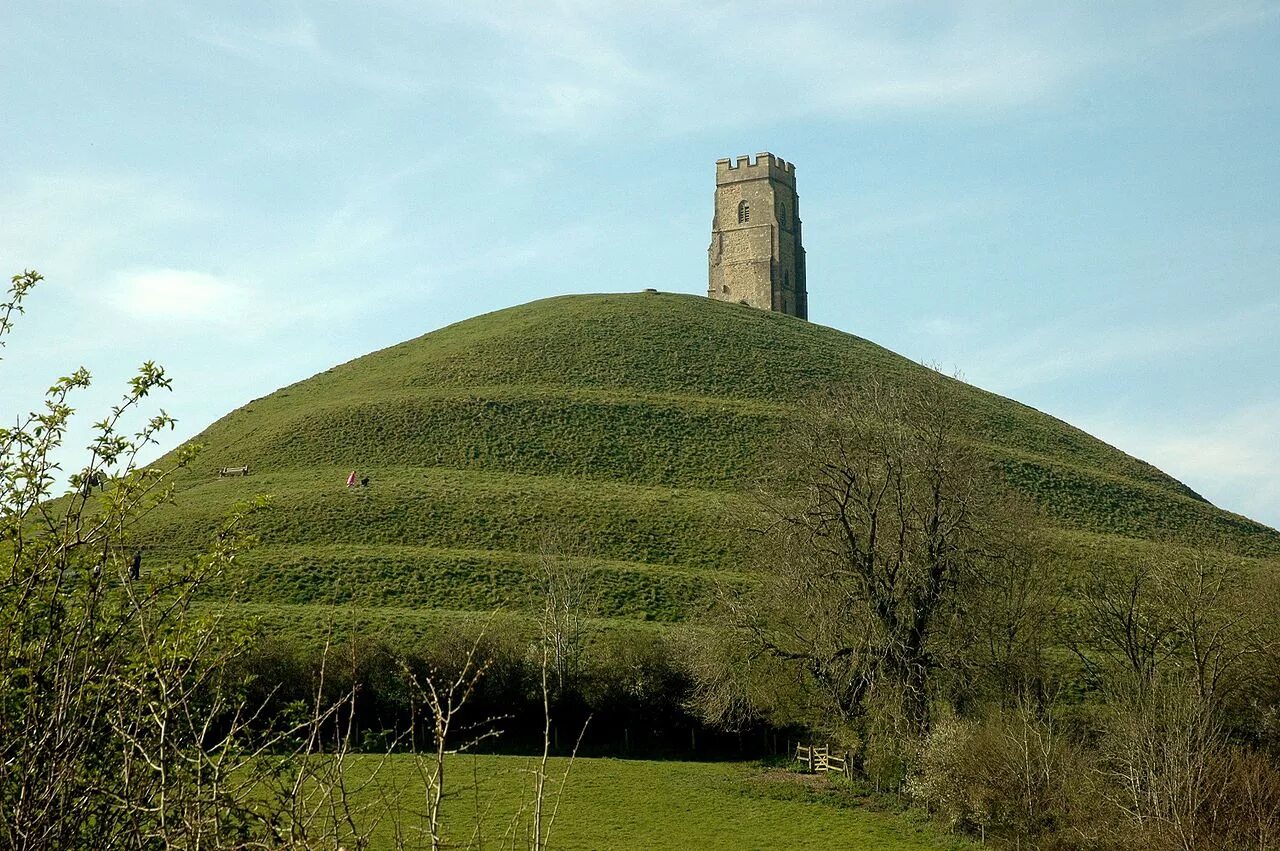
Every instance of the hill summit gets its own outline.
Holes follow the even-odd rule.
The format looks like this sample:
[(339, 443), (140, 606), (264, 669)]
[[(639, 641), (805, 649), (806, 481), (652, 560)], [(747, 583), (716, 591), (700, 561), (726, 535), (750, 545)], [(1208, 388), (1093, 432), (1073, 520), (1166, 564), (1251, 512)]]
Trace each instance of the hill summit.
[[(675, 621), (700, 610), (713, 581), (744, 581), (734, 533), (747, 488), (793, 403), (822, 386), (880, 378), (909, 383), (925, 376), (926, 368), (864, 339), (788, 316), (694, 296), (644, 293), (555, 297), (479, 316), (335, 367), (233, 410), (194, 439), (207, 448), (178, 481), (177, 505), (150, 518), (142, 542), (160, 554), (177, 555), (215, 525), (237, 501), (261, 492), (274, 495), (274, 507), (254, 521), (262, 544), (245, 558), (245, 605), (267, 605), (298, 618), (316, 607), (355, 602), (384, 610), (391, 621), (424, 609), (463, 611), (522, 605), (533, 598), (540, 540), (550, 526), (583, 540), (606, 618)], [(947, 381), (965, 412), (969, 433), (1016, 487), (1043, 506), (1053, 527), (1046, 532), (1065, 559), (1116, 558), (1145, 547), (1214, 546), (1258, 558), (1280, 557), (1280, 532), (1216, 508), (1174, 478), (1049, 415), (958, 381)], [(248, 477), (219, 477), (219, 468), (249, 466)], [(346, 487), (351, 470), (369, 479), (368, 487)]]

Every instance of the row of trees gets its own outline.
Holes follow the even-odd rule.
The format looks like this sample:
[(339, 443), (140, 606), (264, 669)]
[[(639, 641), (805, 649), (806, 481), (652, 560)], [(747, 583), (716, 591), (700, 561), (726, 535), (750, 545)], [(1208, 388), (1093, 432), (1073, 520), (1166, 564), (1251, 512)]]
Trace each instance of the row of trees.
[(1031, 847), (1280, 848), (1280, 727), (1280, 632), (1273, 616), (1280, 601), (1280, 578), (1218, 551), (1165, 549), (1157, 558), (1135, 555), (1124, 567), (1066, 563), (1046, 546), (1035, 509), (1003, 486), (973, 440), (953, 381), (935, 373), (908, 389), (879, 383), (826, 394), (797, 415), (784, 462), (764, 480), (756, 529), (758, 584), (746, 592), (725, 594), (698, 652), (696, 702), (705, 715), (729, 726), (753, 721), (798, 722), (851, 749), (868, 781), (926, 803), (959, 826)]

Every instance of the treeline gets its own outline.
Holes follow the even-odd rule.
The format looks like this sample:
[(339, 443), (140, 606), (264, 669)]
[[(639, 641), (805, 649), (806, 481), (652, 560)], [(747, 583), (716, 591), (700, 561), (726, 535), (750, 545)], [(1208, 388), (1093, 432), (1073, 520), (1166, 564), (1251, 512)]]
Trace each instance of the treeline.
[(1038, 512), (1009, 492), (967, 439), (964, 420), (937, 378), (912, 388), (879, 385), (833, 390), (797, 415), (782, 462), (764, 478), (754, 537), (758, 585), (724, 596), (693, 659), (696, 701), (705, 717), (726, 725), (800, 723), (852, 755), (861, 781), (924, 805), (956, 829), (1019, 848), (1092, 849), (1280, 848), (1280, 574), (1224, 552), (1166, 547), (1160, 557), (1138, 554), (1121, 564), (1067, 568), (1037, 540)]
[[(494, 622), (479, 616), (469, 624), (444, 627), (409, 650), (378, 639), (347, 639), (326, 647), (285, 639), (263, 638), (247, 648), (228, 666), (228, 680), (243, 683), (245, 704), (259, 708), (254, 723), (264, 732), (288, 729), (317, 702), (331, 706), (353, 696), (322, 730), (326, 746), (342, 745), (366, 753), (418, 750), (431, 747), (430, 709), (415, 695), (415, 683), (454, 680), (472, 658), (484, 669), (457, 719), (462, 728), (494, 732), (472, 750), (508, 753), (537, 753), (544, 747), (541, 635), (533, 627), (510, 621)], [(691, 669), (682, 657), (686, 642), (676, 636), (650, 631), (614, 630), (594, 632), (575, 653), (562, 677), (553, 676), (547, 691), (552, 754), (693, 759), (750, 758), (779, 754), (803, 732), (795, 727), (776, 728), (764, 721), (729, 730), (700, 716), (692, 702)]]

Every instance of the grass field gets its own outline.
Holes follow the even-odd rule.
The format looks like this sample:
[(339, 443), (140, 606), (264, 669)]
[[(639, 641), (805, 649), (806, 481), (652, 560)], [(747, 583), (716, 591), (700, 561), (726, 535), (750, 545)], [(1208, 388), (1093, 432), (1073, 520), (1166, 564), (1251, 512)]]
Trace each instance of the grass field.
[[(762, 460), (779, 452), (778, 429), (797, 400), (821, 386), (879, 379), (910, 385), (924, 377), (926, 369), (861, 338), (790, 317), (690, 296), (634, 294), (556, 297), (481, 316), (333, 368), (232, 411), (195, 439), (207, 449), (178, 479), (177, 504), (150, 516), (139, 535), (151, 562), (193, 551), (237, 502), (263, 492), (274, 496), (273, 507), (252, 520), (261, 542), (216, 596), (260, 614), (277, 605), (280, 628), (313, 631), (313, 620), (289, 615), (351, 605), (382, 611), (383, 632), (412, 634), (424, 624), (410, 612), (521, 609), (534, 599), (540, 540), (549, 527), (583, 542), (602, 618), (631, 623), (684, 621), (705, 610), (713, 585), (752, 581), (744, 566), (740, 528)], [(1043, 507), (1050, 546), (1066, 561), (1085, 563), (1206, 546), (1268, 562), (1280, 559), (1280, 532), (1212, 506), (1168, 475), (1050, 416), (960, 382), (948, 381), (972, 438), (1009, 483)], [(246, 478), (217, 478), (218, 467), (248, 464), (253, 472)], [(352, 468), (372, 479), (368, 489), (347, 489), (343, 482)]]
[[(750, 763), (703, 763), (580, 758), (574, 762), (549, 844), (556, 849), (860, 849), (867, 851), (919, 851), (976, 847), (942, 831), (917, 811), (899, 811), (856, 794), (852, 788)], [(521, 757), (461, 755), (449, 759), (446, 772), (451, 797), (444, 808), (448, 839), (463, 848), (477, 827), (485, 847), (527, 846), (523, 824), (514, 824), (516, 815), (529, 799), (531, 759)], [(358, 794), (364, 803), (382, 796), (396, 800), (408, 815), (397, 824), (385, 819), (378, 827), (373, 848), (394, 848), (398, 832), (414, 848), (421, 837), (422, 786), (411, 756), (398, 755), (378, 766), (378, 756), (357, 757), (347, 774), (353, 784), (367, 783), (376, 765), (373, 782)], [(549, 775), (557, 780), (563, 775), (565, 759), (552, 759)]]

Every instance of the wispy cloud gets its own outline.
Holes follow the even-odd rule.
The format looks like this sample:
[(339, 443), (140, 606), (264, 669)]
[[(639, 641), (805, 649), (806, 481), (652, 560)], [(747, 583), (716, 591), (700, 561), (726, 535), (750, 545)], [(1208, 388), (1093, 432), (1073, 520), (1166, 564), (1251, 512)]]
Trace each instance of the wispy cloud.
[(667, 0), (641, 4), (611, 0), (517, 0), (496, 4), (385, 0), (356, 8), (262, 4), (250, 20), (234, 21), (191, 6), (180, 12), (192, 39), (254, 70), (253, 80), (290, 89), (314, 80), (404, 100), (400, 95), (487, 111), (497, 123), (517, 121), (518, 132), (597, 137), (641, 128), (650, 136), (807, 118), (846, 119), (888, 112), (1003, 110), (1050, 96), (1096, 69), (1135, 63), (1182, 43), (1257, 24), (1280, 11), (1266, 0), (1188, 0), (1110, 7), (1106, 14), (1072, 5), (989, 2), (943, 4), (818, 2), (782, 7), (771, 0), (732, 3)]
[(312, 16), (303, 14), (268, 25), (235, 25), (213, 16), (188, 19), (189, 31), (196, 40), (256, 67), (278, 73), (282, 76), (296, 80), (299, 71), (305, 71), (304, 79), (321, 79), (372, 91), (403, 94), (423, 91), (431, 86), (430, 78), (391, 66), (388, 62), (373, 60), (341, 47), (343, 33), (331, 31), (325, 34)]
[(893, 236), (969, 226), (977, 224), (989, 226), (1008, 217), (1014, 208), (1015, 200), (1009, 193), (987, 192), (948, 197), (939, 193), (939, 197), (907, 201), (898, 196), (866, 196), (858, 198), (858, 206), (853, 209), (832, 214), (831, 218), (839, 217), (841, 230), (849, 239), (867, 241)]
[(118, 274), (105, 293), (105, 300), (112, 308), (131, 319), (156, 322), (195, 322), (217, 325), (235, 325), (246, 321), (257, 322), (263, 310), (251, 289), (214, 275), (189, 270), (169, 269), (128, 270)]
[(485, 234), (478, 240), (486, 243), (485, 249), (461, 252), (442, 268), (452, 273), (465, 273), (486, 276), (511, 272), (539, 265), (555, 264), (567, 256), (571, 257), (581, 254), (591, 256), (593, 247), (607, 237), (605, 230), (595, 223), (577, 223), (558, 227), (545, 228), (523, 234), (509, 236)]
[(372, 300), (340, 295), (318, 294), (306, 300), (299, 300), (261, 281), (247, 282), (191, 269), (154, 268), (126, 270), (115, 274), (99, 296), (103, 305), (117, 315), (120, 322), (144, 323), (168, 333), (190, 335), (203, 329), (249, 337), (291, 326), (316, 324), (317, 320), (359, 315), (373, 308)]
[(927, 336), (936, 339), (962, 339), (975, 333), (979, 328), (978, 323), (972, 320), (951, 316), (932, 316), (930, 317), (918, 317), (910, 321), (910, 330), (913, 334)]
[(1005, 109), (1053, 94), (1069, 82), (1103, 67), (1131, 63), (1180, 43), (1255, 24), (1280, 12), (1273, 3), (1188, 2), (1116, 9), (1109, 16), (1052, 4), (970, 3), (921, 7), (908, 3), (820, 3), (782, 9), (772, 2), (740, 3), (668, 2), (653, 6), (610, 2), (509, 3), (499, 10), (477, 3), (458, 13), (466, 23), (489, 34), (490, 68), (477, 68), (478, 87), (502, 110), (526, 119), (535, 130), (597, 133), (618, 123), (643, 123), (650, 133), (801, 117), (845, 118), (882, 111)]
[[(1211, 315), (1182, 314), (1175, 319), (1136, 318), (1127, 322), (1086, 313), (1025, 331), (1003, 345), (983, 345), (983, 340), (1000, 339), (994, 323), (922, 320), (917, 328), (956, 350), (972, 347), (963, 359), (970, 367), (968, 377), (979, 385), (1014, 397), (1056, 399), (1055, 406), (1074, 409), (1068, 418), (1078, 426), (1168, 472), (1219, 505), (1280, 528), (1280, 411), (1280, 400), (1266, 383), (1252, 389), (1253, 402), (1241, 405), (1219, 397), (1173, 406), (1166, 418), (1152, 417), (1150, 408), (1166, 410), (1161, 386), (1147, 388), (1130, 400), (1128, 393), (1115, 397), (1104, 411), (1088, 411), (1134, 375), (1166, 374), (1173, 364), (1195, 369), (1218, 356), (1209, 353), (1234, 351), (1230, 359), (1268, 349), (1280, 322), (1280, 302), (1274, 300)], [(1017, 317), (1004, 317), (1002, 323), (1018, 323)], [(1077, 388), (1062, 396), (1062, 388)]]
[(1280, 468), (1280, 399), (1272, 399), (1239, 408), (1198, 423), (1140, 422), (1136, 417), (1113, 415), (1083, 421), (1082, 425), (1104, 439), (1152, 463), (1183, 481), (1216, 503), (1280, 529), (1280, 481), (1273, 472)]
[(1213, 317), (1186, 316), (1164, 321), (1108, 321), (1091, 312), (1025, 330), (1004, 344), (984, 347), (973, 359), (979, 366), (978, 382), (1008, 392), (1057, 380), (1087, 376), (1118, 365), (1129, 367), (1203, 349), (1239, 344), (1251, 338), (1270, 338), (1280, 321), (1280, 302), (1267, 302)]
[(179, 187), (158, 178), (124, 174), (71, 172), (27, 174), (0, 191), (0, 255), (11, 264), (30, 264), (68, 279), (82, 278), (126, 247), (136, 253), (159, 233), (207, 219), (211, 212), (206, 205)]

